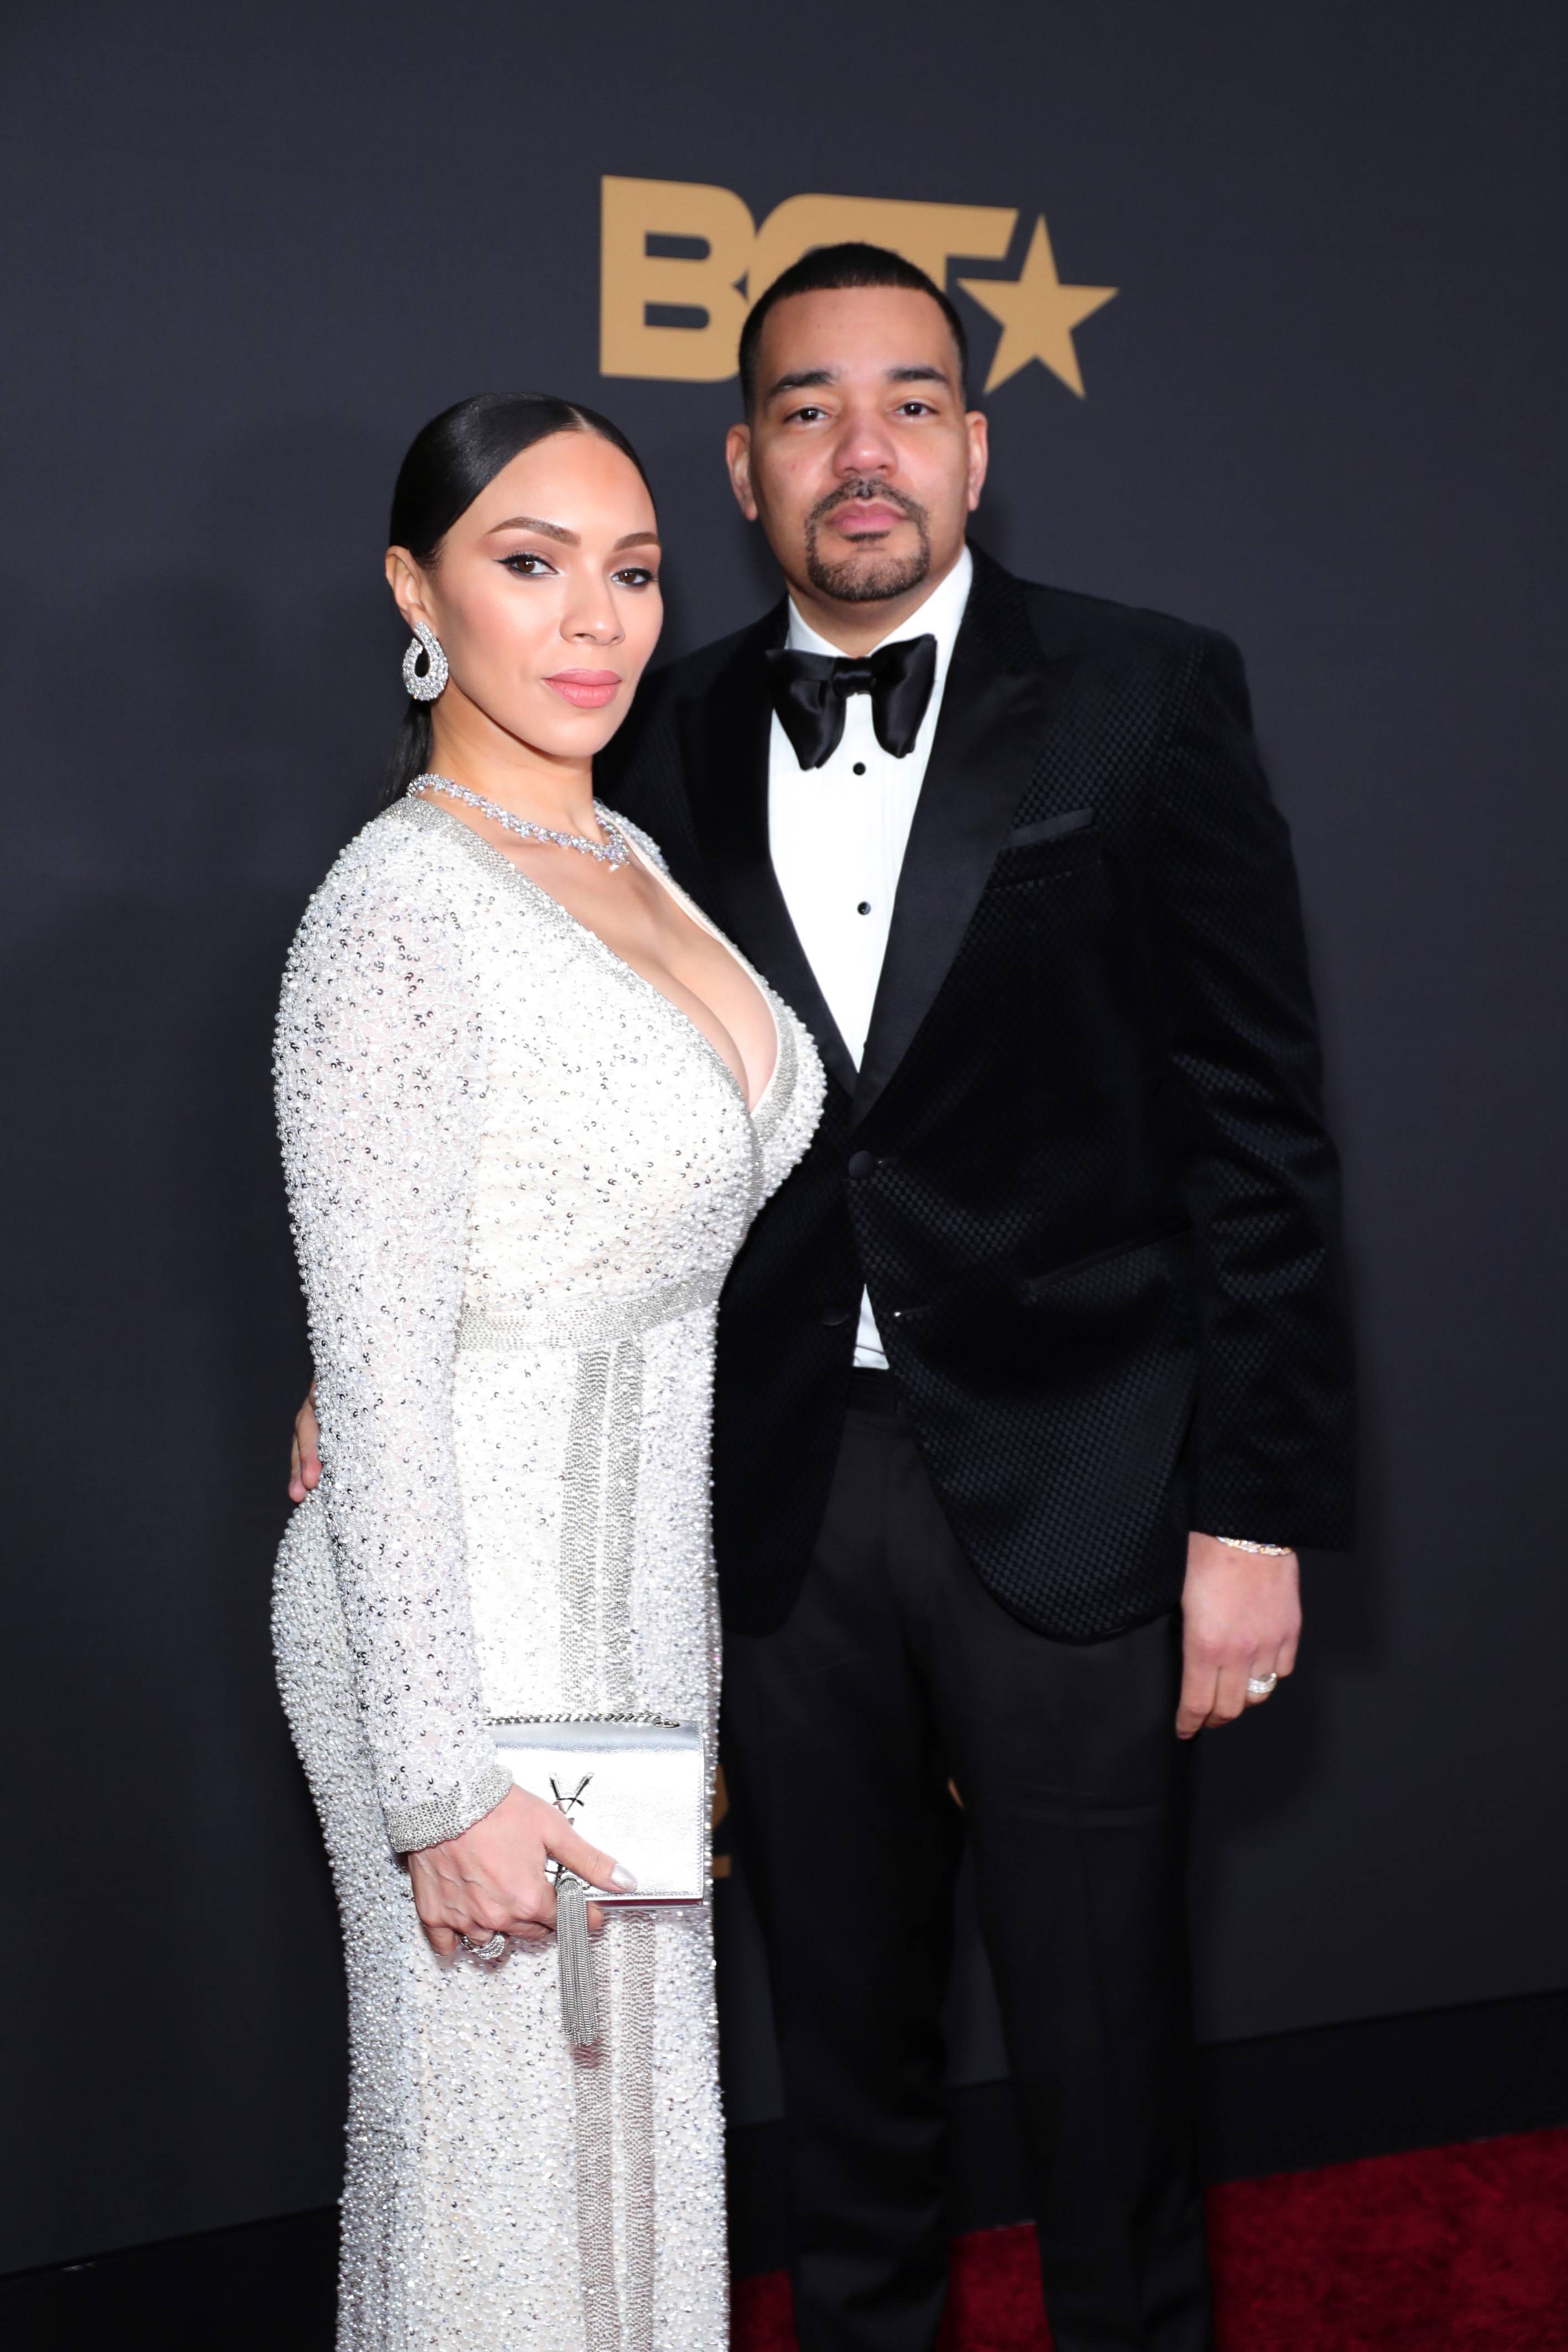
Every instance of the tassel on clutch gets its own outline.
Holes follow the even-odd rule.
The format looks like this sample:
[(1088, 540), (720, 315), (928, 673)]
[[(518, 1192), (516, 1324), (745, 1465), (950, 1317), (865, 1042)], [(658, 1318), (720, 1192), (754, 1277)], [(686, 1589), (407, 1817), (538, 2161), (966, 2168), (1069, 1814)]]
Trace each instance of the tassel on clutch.
[(572, 1873), (561, 1870), (556, 1877), (558, 1963), (563, 2024), (567, 2040), (575, 2047), (592, 2047), (598, 2040), (597, 2000), (587, 1921), (588, 1890), (584, 1881)]

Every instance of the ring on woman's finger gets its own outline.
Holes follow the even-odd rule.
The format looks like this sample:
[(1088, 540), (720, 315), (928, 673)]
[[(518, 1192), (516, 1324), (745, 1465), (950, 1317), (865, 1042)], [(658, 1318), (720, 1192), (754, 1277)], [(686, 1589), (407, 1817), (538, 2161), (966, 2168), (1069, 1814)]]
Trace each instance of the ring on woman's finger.
[(482, 1942), (477, 1944), (465, 1935), (460, 1937), (461, 1943), (471, 1957), (479, 1960), (493, 1962), (504, 1958), (507, 1948), (507, 1937), (497, 1930)]
[(1258, 1704), (1268, 1698), (1277, 1686), (1279, 1676), (1277, 1672), (1271, 1672), (1265, 1677), (1253, 1676), (1248, 1679), (1247, 1688), (1248, 1704)]

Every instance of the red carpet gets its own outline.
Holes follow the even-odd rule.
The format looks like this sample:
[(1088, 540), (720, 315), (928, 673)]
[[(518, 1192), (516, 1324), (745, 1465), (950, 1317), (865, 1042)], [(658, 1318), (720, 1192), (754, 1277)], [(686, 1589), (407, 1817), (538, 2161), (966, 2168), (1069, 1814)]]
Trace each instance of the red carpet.
[[(1486, 2352), (1568, 2352), (1568, 2129), (1404, 2155), (1226, 2186), (1210, 2192), (1209, 2215), (1221, 2352), (1384, 2352), (1384, 2347), (1484, 2347)], [(1050, 2352), (1031, 2231), (1009, 2228), (957, 2241), (945, 2352)], [(739, 2283), (735, 2299), (734, 2352), (796, 2352), (786, 2280), (777, 2275)]]

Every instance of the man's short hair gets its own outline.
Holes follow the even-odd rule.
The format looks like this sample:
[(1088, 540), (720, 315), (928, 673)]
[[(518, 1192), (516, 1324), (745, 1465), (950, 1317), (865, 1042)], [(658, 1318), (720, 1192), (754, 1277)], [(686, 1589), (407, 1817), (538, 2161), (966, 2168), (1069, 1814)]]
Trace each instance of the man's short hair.
[(757, 358), (763, 327), (769, 311), (781, 300), (811, 291), (858, 289), (899, 288), (925, 293), (937, 304), (950, 329), (958, 352), (960, 391), (963, 395), (968, 367), (967, 338), (961, 316), (949, 297), (922, 268), (892, 250), (861, 241), (846, 241), (810, 250), (772, 282), (752, 305), (741, 330), (739, 365), (745, 412), (750, 416), (755, 404)]

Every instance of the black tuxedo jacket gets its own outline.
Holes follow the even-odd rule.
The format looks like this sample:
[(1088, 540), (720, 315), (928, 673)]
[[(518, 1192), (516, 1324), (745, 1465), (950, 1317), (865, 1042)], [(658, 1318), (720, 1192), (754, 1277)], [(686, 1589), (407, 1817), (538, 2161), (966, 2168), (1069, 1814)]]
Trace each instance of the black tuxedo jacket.
[(715, 1430), (714, 1531), (727, 1624), (766, 1633), (784, 1620), (812, 1554), (841, 1431), (863, 1280), (930, 1474), (956, 1536), (987, 1587), (1018, 1619), (1057, 1639), (1094, 1641), (1148, 1620), (1179, 1600), (1188, 1528), (1314, 1547), (1345, 1546), (1352, 1525), (1352, 1373), (1340, 1264), (1336, 1160), (1321, 1116), (1319, 1052), (1289, 836), (1258, 764), (1240, 657), (1226, 640), (1164, 617), (1019, 582), (980, 554), (908, 847), (863, 1066), (852, 1066), (791, 925), (768, 854), (766, 648), (783, 643), (787, 608), (658, 674), (601, 772), (604, 796), (651, 832), (679, 878), (807, 1022), (830, 1073), (827, 1108), (807, 1157), (761, 1213), (721, 1305)]

